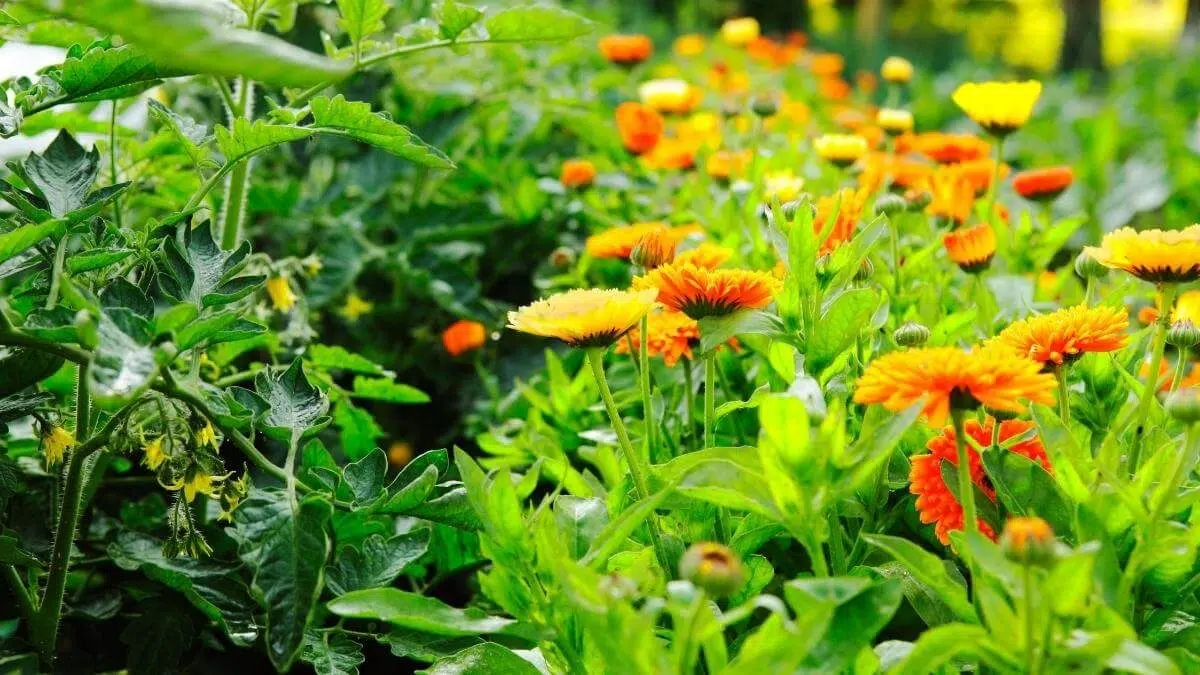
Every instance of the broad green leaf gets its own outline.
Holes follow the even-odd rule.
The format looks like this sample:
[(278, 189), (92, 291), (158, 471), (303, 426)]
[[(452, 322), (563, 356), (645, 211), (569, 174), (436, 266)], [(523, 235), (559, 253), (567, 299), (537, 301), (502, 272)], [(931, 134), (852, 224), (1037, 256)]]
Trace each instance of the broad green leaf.
[(55, 342), (68, 343), (79, 341), (79, 334), (75, 321), (76, 313), (61, 305), (50, 309), (37, 309), (27, 315), (22, 330), (31, 335)]
[(455, 0), (443, 0), (435, 9), (434, 15), (439, 24), (440, 31), (443, 37), (453, 41), (467, 29), (479, 20), (483, 12), (477, 8), (459, 3)]
[(481, 639), (475, 636), (461, 637), (449, 637), (413, 630), (393, 627), (389, 632), (376, 636), (377, 641), (388, 647), (394, 656), (430, 663), (458, 652), (474, 644), (480, 643)]
[(100, 172), (100, 157), (98, 149), (94, 147), (89, 153), (66, 130), (60, 132), (42, 154), (33, 153), (26, 158), (23, 164), (31, 186), (37, 190), (46, 203), (50, 214), (56, 218), (60, 218), (82, 207)]
[(322, 631), (312, 629), (305, 631), (300, 660), (311, 665), (317, 675), (357, 675), (359, 666), (365, 661), (361, 644), (342, 631)]
[(308, 129), (289, 125), (270, 124), (261, 119), (252, 122), (244, 118), (237, 118), (230, 129), (219, 125), (214, 130), (217, 147), (224, 157), (227, 164), (232, 164), (243, 160), (261, 151), (279, 144), (306, 139), (312, 135), (312, 131)]
[(231, 310), (208, 315), (203, 318), (191, 322), (176, 332), (176, 344), (180, 350), (188, 349), (228, 328), (240, 320), (239, 311)]
[(7, 261), (37, 244), (48, 237), (58, 238), (65, 232), (67, 224), (66, 219), (52, 219), (40, 223), (21, 226), (0, 235), (0, 264)]
[(569, 495), (559, 495), (553, 505), (555, 520), (559, 532), (566, 542), (567, 549), (571, 554), (572, 558), (577, 560), (583, 557), (592, 543), (608, 523), (608, 512), (604, 500), (596, 498), (585, 499)]
[(471, 531), (481, 529), (482, 524), (475, 510), (471, 507), (466, 490), (460, 487), (450, 490), (438, 496), (425, 501), (418, 506), (406, 510), (407, 515), (451, 526), (463, 530)]
[(580, 15), (558, 7), (535, 5), (513, 7), (497, 12), (486, 19), (485, 24), (489, 40), (495, 42), (519, 42), (560, 41), (569, 40), (590, 33), (593, 28), (592, 23)]
[(1035, 515), (1046, 520), (1056, 532), (1065, 534), (1073, 532), (1072, 510), (1052, 476), (1039, 464), (1016, 452), (982, 452), (983, 465), (996, 490), (997, 497), (1012, 513)]
[(355, 504), (366, 504), (382, 495), (388, 466), (387, 459), (382, 450), (376, 449), (366, 454), (356, 461), (346, 465), (343, 471), (343, 477), (354, 495)]
[(984, 628), (976, 624), (953, 623), (930, 628), (924, 631), (916, 642), (907, 656), (896, 671), (897, 675), (925, 675), (936, 672), (941, 668), (952, 663), (960, 656), (978, 655), (980, 643), (991, 642), (991, 637)]
[(453, 168), (453, 163), (444, 154), (420, 140), (410, 130), (380, 114), (372, 112), (369, 103), (348, 101), (340, 94), (333, 98), (315, 97), (310, 103), (313, 119), (311, 129), (326, 133), (346, 136), (375, 146), (420, 165), (435, 168)]
[(45, 566), (38, 558), (21, 547), (15, 536), (3, 533), (0, 537), (0, 563), (4, 564), (41, 569)]
[(596, 565), (604, 562), (614, 552), (649, 518), (654, 517), (654, 512), (672, 490), (668, 487), (629, 506), (597, 533), (587, 552), (579, 562), (584, 565)]
[(744, 564), (746, 572), (745, 581), (742, 587), (729, 597), (729, 606), (735, 607), (756, 597), (774, 578), (775, 570), (767, 558), (761, 555), (753, 555), (745, 559)]
[(356, 376), (353, 382), (352, 395), (356, 397), (400, 404), (415, 404), (426, 403), (430, 400), (427, 394), (411, 386), (395, 382), (387, 378), (371, 378)]
[(866, 542), (879, 548), (903, 565), (914, 577), (937, 595), (961, 621), (977, 622), (974, 609), (967, 597), (966, 589), (949, 575), (941, 559), (910, 541), (898, 537), (880, 534), (863, 534), (862, 537)]
[(121, 99), (133, 96), (161, 83), (163, 78), (176, 76), (183, 73), (160, 69), (147, 55), (130, 44), (114, 48), (88, 48), (80, 57), (69, 56), (57, 71), (51, 71), (50, 76), (57, 80), (65, 96), (60, 102), (79, 102)]
[(108, 545), (107, 554), (119, 568), (141, 572), (151, 579), (181, 593), (204, 615), (218, 623), (234, 644), (245, 647), (254, 643), (260, 631), (254, 615), (255, 603), (248, 588), (241, 579), (236, 566), (221, 563), (209, 558), (168, 558), (162, 555), (162, 542), (148, 535), (127, 530), (118, 534), (116, 540)]
[(389, 374), (384, 368), (365, 357), (337, 345), (314, 344), (306, 351), (305, 356), (311, 365), (321, 370), (335, 370), (366, 375), (385, 376)]
[(516, 622), (512, 619), (488, 615), (474, 608), (461, 609), (450, 606), (437, 599), (393, 588), (381, 588), (355, 591), (329, 601), (327, 605), (331, 613), (343, 617), (383, 621), (393, 625), (441, 635), (459, 636), (499, 633)]
[(54, 374), (65, 363), (63, 358), (43, 351), (20, 347), (0, 346), (0, 397), (7, 397), (35, 384)]
[(101, 269), (121, 261), (133, 254), (134, 250), (121, 248), (103, 249), (98, 248), (73, 254), (66, 259), (65, 267), (70, 273), (75, 274)]
[(872, 644), (876, 635), (888, 624), (903, 598), (900, 583), (894, 580), (874, 581), (862, 578), (797, 579), (784, 585), (784, 594), (789, 604), (799, 615), (818, 607), (822, 609), (833, 606), (833, 616), (823, 637), (813, 648), (805, 660), (807, 667), (831, 672), (839, 672), (852, 662), (858, 653)]
[(707, 352), (725, 343), (736, 336), (745, 334), (762, 335), (775, 339), (783, 338), (786, 334), (783, 326), (777, 316), (760, 310), (744, 310), (724, 316), (708, 317), (699, 320), (701, 336), (700, 352)]
[(845, 291), (828, 302), (807, 341), (806, 358), (806, 369), (815, 374), (819, 374), (839, 355), (853, 345), (863, 327), (867, 325), (879, 303), (879, 294), (870, 288), (853, 288)]
[[(54, 395), (49, 392), (37, 392), (35, 393), (23, 393), (5, 396), (0, 399), (0, 424), (28, 415), (34, 410), (48, 404), (54, 400)], [(13, 544), (6, 544), (2, 541), (6, 535), (0, 535), (0, 550)], [(0, 489), (4, 488), (3, 480), (0, 480)]]
[(389, 490), (389, 497), (383, 504), (374, 506), (375, 511), (381, 513), (407, 513), (421, 505), (433, 491), (438, 479), (438, 468), (431, 466), (426, 466), (424, 471), (411, 480), (398, 487), (394, 484)]
[(353, 44), (357, 45), (366, 37), (384, 30), (384, 18), (389, 10), (389, 6), (385, 0), (337, 0), (337, 4), (340, 14), (338, 24), (341, 29), (346, 32)]
[(425, 670), (417, 671), (419, 675), (539, 675), (540, 671), (530, 663), (509, 649), (496, 643), (486, 642), (465, 649), (455, 654), (438, 660)]
[(96, 325), (97, 342), (89, 371), (92, 393), (99, 398), (117, 400), (129, 400), (145, 389), (148, 385), (157, 368), (153, 351), (149, 344), (152, 336), (147, 320), (126, 310), (115, 308), (102, 312)]
[(286, 441), (292, 438), (303, 438), (317, 432), (330, 422), (325, 415), (329, 407), (328, 397), (310, 383), (304, 371), (301, 360), (297, 359), (286, 370), (268, 369), (262, 371), (255, 377), (255, 391), (267, 402), (269, 409), (263, 421), (263, 433), (277, 440)]
[(347, 547), (340, 552), (336, 564), (328, 568), (327, 587), (337, 596), (358, 590), (389, 586), (407, 565), (424, 555), (429, 545), (431, 529), (422, 528), (386, 539), (377, 534), (367, 537), (362, 543), (360, 548)]
[(166, 293), (174, 299), (190, 301), (198, 307), (213, 307), (231, 303), (244, 297), (260, 286), (265, 279), (260, 276), (237, 276), (250, 252), (249, 242), (243, 242), (235, 251), (229, 252), (222, 250), (212, 236), (212, 224), (206, 221), (194, 228), (181, 224), (176, 236), (166, 238), (164, 246), (165, 261), (160, 283)]

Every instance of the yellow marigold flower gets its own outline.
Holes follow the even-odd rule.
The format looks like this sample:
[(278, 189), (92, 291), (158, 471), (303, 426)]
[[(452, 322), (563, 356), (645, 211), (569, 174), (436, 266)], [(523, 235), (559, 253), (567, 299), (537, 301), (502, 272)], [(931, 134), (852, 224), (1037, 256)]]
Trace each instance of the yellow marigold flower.
[[(681, 357), (692, 358), (692, 348), (699, 343), (700, 335), (698, 323), (681, 312), (668, 310), (651, 311), (648, 317), (647, 352), (650, 357), (662, 357), (665, 364), (669, 367), (674, 366)], [(630, 349), (629, 344), (640, 345), (640, 329), (634, 326), (625, 339), (617, 341), (615, 352), (620, 353), (628, 353)]]
[(840, 167), (846, 167), (866, 155), (868, 148), (867, 141), (860, 136), (845, 134), (825, 134), (814, 140), (814, 147), (819, 157)]
[(1057, 384), (1053, 374), (1042, 372), (1040, 365), (1015, 353), (1009, 348), (984, 346), (968, 351), (953, 347), (917, 348), (889, 353), (871, 362), (857, 384), (854, 401), (861, 404), (880, 404), (889, 410), (899, 412), (925, 398), (922, 411), (930, 425), (939, 426), (944, 423), (951, 409), (968, 410), (982, 405), (994, 410), (1023, 413), (1025, 400), (1046, 405), (1052, 405)]
[(67, 450), (73, 447), (78, 443), (72, 433), (59, 425), (50, 425), (48, 429), (44, 429), (42, 435), (42, 449), (47, 461), (48, 465), (53, 466), (62, 462)]
[(681, 264), (690, 264), (711, 269), (717, 268), (729, 259), (733, 253), (731, 249), (708, 242), (703, 242), (694, 248), (679, 252), (674, 258), (674, 262)]
[(804, 178), (796, 175), (793, 171), (786, 169), (767, 173), (764, 177), (764, 192), (768, 200), (777, 200), (781, 202), (786, 202), (796, 199), (803, 189), (805, 182)]
[(928, 178), (928, 186), (931, 199), (927, 208), (927, 214), (949, 219), (958, 224), (965, 223), (969, 217), (976, 197), (975, 190), (966, 176), (948, 167), (941, 167)]
[(695, 167), (695, 155), (699, 145), (693, 141), (670, 137), (664, 137), (656, 145), (641, 157), (641, 162), (647, 169), (662, 170), (686, 170)]
[(634, 289), (658, 289), (657, 299), (668, 308), (681, 312), (694, 319), (725, 315), (744, 309), (756, 309), (768, 305), (781, 287), (780, 281), (769, 273), (748, 270), (710, 269), (692, 264), (676, 262), (656, 269), (633, 280)]
[(1200, 279), (1200, 223), (1179, 231), (1148, 230), (1139, 232), (1129, 228), (1121, 228), (1105, 236), (1099, 247), (1085, 247), (1085, 252), (1106, 267), (1123, 270), (1143, 280), (1159, 283), (1189, 282)]
[(1004, 82), (964, 83), (953, 92), (952, 99), (968, 116), (987, 132), (998, 137), (1003, 137), (1024, 125), (1031, 117), (1034, 106), (1040, 95), (1042, 87), (1040, 82), (1031, 80), (1023, 82)]
[(554, 295), (508, 313), (508, 327), (521, 332), (559, 339), (574, 347), (607, 347), (633, 328), (653, 306), (657, 292), (653, 289), (630, 291), (594, 289), (577, 289)]
[(678, 56), (683, 57), (691, 57), (700, 55), (704, 52), (706, 45), (705, 39), (702, 35), (693, 33), (680, 36), (674, 41), (673, 46), (674, 53)]
[(1021, 354), (1046, 366), (1056, 366), (1071, 362), (1089, 352), (1109, 352), (1124, 348), (1128, 342), (1128, 311), (1122, 307), (1116, 307), (1079, 305), (1050, 313), (1031, 317), (1010, 324), (994, 339), (998, 343), (1009, 346)]
[(165, 449), (165, 436), (159, 436), (143, 447), (144, 455), (144, 465), (152, 471), (157, 470), (168, 458)]
[(288, 280), (285, 276), (276, 276), (269, 278), (266, 282), (266, 290), (274, 309), (281, 312), (286, 312), (291, 310), (295, 306), (297, 299), (295, 294), (292, 289)]
[(1177, 322), (1187, 320), (1200, 327), (1200, 291), (1193, 290), (1180, 294), (1176, 300), (1174, 310), (1172, 314), (1172, 321)]
[(696, 225), (669, 228), (662, 222), (648, 222), (613, 228), (591, 236), (587, 239), (585, 247), (587, 254), (594, 258), (614, 258), (628, 260), (635, 246), (645, 235), (657, 230), (667, 230), (674, 239), (677, 244), (691, 234), (698, 231)]
[(886, 58), (881, 67), (881, 75), (884, 80), (893, 84), (905, 84), (910, 81), (914, 73), (914, 68), (911, 62), (902, 57), (894, 56), (890, 56)]
[(906, 133), (912, 132), (914, 125), (914, 119), (912, 113), (906, 110), (890, 108), (881, 108), (876, 115), (876, 121), (877, 125), (890, 135), (895, 136)]
[(652, 269), (668, 263), (674, 259), (679, 238), (670, 230), (664, 227), (654, 229), (642, 236), (635, 245), (630, 255), (630, 262), (644, 269)]
[(203, 447), (206, 446), (217, 447), (217, 441), (214, 430), (211, 423), (206, 421), (203, 426), (195, 431), (194, 439), (197, 446)]
[(350, 321), (355, 321), (364, 315), (370, 313), (373, 309), (373, 303), (364, 299), (355, 292), (351, 292), (347, 296), (339, 312), (343, 317)]
[(720, 150), (709, 156), (706, 162), (706, 171), (711, 177), (725, 181), (744, 175), (753, 159), (753, 154), (749, 149), (740, 151)]
[(726, 20), (720, 30), (721, 38), (728, 44), (739, 47), (746, 46), (760, 36), (760, 27), (758, 21), (752, 17), (746, 17)]
[(638, 90), (640, 100), (649, 107), (661, 113), (686, 114), (696, 107), (702, 96), (702, 92), (685, 81), (680, 79), (671, 78), (651, 80), (642, 84)]
[(966, 272), (971, 273), (977, 273), (987, 268), (996, 252), (996, 244), (995, 233), (991, 225), (987, 223), (983, 223), (967, 228), (962, 228), (943, 234), (943, 243), (950, 259)]

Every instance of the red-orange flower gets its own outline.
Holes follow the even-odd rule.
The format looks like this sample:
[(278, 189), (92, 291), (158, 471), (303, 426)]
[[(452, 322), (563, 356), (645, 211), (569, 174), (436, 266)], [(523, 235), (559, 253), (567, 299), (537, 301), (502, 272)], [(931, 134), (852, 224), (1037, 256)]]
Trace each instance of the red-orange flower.
[(810, 61), (810, 69), (813, 74), (820, 78), (832, 78), (839, 77), (843, 72), (845, 63), (844, 59), (841, 55), (834, 53), (813, 54)]
[[(941, 164), (949, 164), (987, 158), (991, 152), (991, 144), (977, 136), (969, 134), (949, 134), (937, 132), (930, 132), (916, 135), (906, 140), (911, 149)], [(901, 150), (898, 146), (897, 151), (902, 153), (908, 149)]]
[(458, 320), (445, 329), (442, 335), (442, 342), (446, 351), (450, 356), (455, 357), (482, 347), (486, 340), (486, 329), (484, 325), (478, 322), (467, 320)]
[(862, 189), (844, 188), (834, 195), (820, 197), (817, 202), (817, 212), (813, 222), (813, 231), (819, 235), (825, 228), (836, 210), (837, 216), (826, 238), (821, 242), (820, 253), (825, 254), (832, 252), (852, 238), (860, 216), (865, 206), (870, 192)]
[(1013, 348), (1019, 353), (1047, 366), (1055, 366), (1072, 361), (1089, 352), (1107, 352), (1121, 349), (1127, 345), (1128, 313), (1124, 307), (1093, 306), (1079, 305), (1050, 313), (1031, 317), (1012, 323), (997, 335), (996, 341)]
[[(910, 492), (917, 496), (916, 507), (922, 522), (935, 525), (935, 534), (943, 544), (949, 544), (949, 532), (963, 530), (964, 522), (963, 508), (942, 477), (942, 461), (949, 462), (954, 468), (958, 466), (955, 429), (949, 425), (926, 445), (929, 453), (911, 457)], [(1006, 451), (1016, 453), (1035, 461), (1048, 471), (1053, 471), (1041, 439), (1035, 436), (1010, 446)], [(996, 500), (995, 492), (985, 472), (978, 452), (968, 444), (967, 450), (972, 482), (992, 501)], [(966, 420), (964, 431), (982, 447), (987, 448), (991, 445), (995, 421), (989, 415), (982, 424), (974, 419)], [(1008, 420), (1000, 424), (999, 439), (1001, 444), (1034, 428), (1032, 421)], [(981, 532), (994, 540), (997, 534), (988, 523), (979, 518), (978, 523)]]
[(912, 188), (926, 188), (933, 175), (933, 169), (926, 163), (903, 156), (894, 156), (880, 151), (868, 155), (863, 172), (858, 177), (858, 185), (870, 192), (877, 191), (890, 181), (891, 186), (900, 190)]
[(1012, 183), (1015, 191), (1024, 198), (1033, 201), (1050, 201), (1056, 198), (1072, 184), (1074, 177), (1072, 169), (1067, 166), (1059, 166), (1046, 168), (1023, 171), (1014, 175)]
[(696, 226), (684, 226), (668, 228), (663, 222), (647, 222), (612, 228), (589, 237), (585, 245), (586, 252), (593, 258), (614, 258), (628, 260), (634, 248), (646, 235), (659, 230), (667, 230), (677, 244), (697, 230)]
[(658, 288), (658, 302), (671, 309), (683, 312), (693, 319), (730, 314), (739, 310), (762, 308), (771, 302), (781, 285), (778, 279), (766, 272), (730, 269), (711, 269), (688, 263), (676, 262), (658, 268), (633, 280), (634, 289)]
[(974, 189), (965, 177), (945, 166), (932, 173), (927, 185), (931, 200), (926, 210), (929, 215), (950, 219), (957, 224), (964, 224), (969, 217), (976, 197)]
[(636, 34), (634, 35), (610, 35), (600, 39), (598, 45), (601, 53), (609, 62), (621, 65), (633, 65), (647, 60), (653, 54), (653, 45), (650, 39), (644, 35)]
[(824, 77), (819, 79), (818, 86), (819, 92), (822, 97), (831, 101), (842, 101), (848, 98), (852, 90), (851, 85), (839, 77)]
[(943, 234), (943, 243), (949, 258), (965, 271), (969, 273), (975, 273), (983, 270), (989, 265), (996, 251), (996, 242), (994, 229), (987, 223), (981, 223), (968, 228), (962, 228)]
[[(698, 323), (681, 312), (666, 310), (652, 311), (647, 317), (647, 352), (650, 357), (662, 357), (665, 364), (669, 367), (674, 366), (681, 357), (692, 358), (692, 348), (699, 344), (700, 334)], [(640, 327), (635, 327), (627, 334), (626, 339), (617, 341), (615, 349), (617, 353), (629, 353), (629, 344), (640, 345)]]
[(647, 106), (637, 102), (624, 102), (617, 106), (615, 115), (618, 130), (625, 148), (630, 152), (637, 154), (642, 154), (652, 150), (662, 137), (665, 129), (665, 122), (660, 114)]
[[(944, 168), (944, 171), (955, 173), (970, 185), (976, 195), (982, 195), (987, 191), (992, 181), (993, 175), (996, 171), (996, 162), (989, 158), (984, 158), (964, 161)], [(1005, 164), (1000, 164), (998, 176), (1001, 180), (1006, 177), (1010, 171), (1010, 167)]]
[(580, 159), (565, 160), (561, 168), (560, 181), (564, 186), (572, 188), (585, 186), (591, 184), (596, 175), (596, 170), (591, 161)]

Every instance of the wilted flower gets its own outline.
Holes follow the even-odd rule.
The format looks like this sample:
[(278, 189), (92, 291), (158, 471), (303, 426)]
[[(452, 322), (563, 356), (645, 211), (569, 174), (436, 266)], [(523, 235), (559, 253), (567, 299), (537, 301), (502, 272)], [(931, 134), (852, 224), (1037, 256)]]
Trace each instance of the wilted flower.
[(443, 331), (441, 338), (444, 349), (452, 357), (457, 357), (480, 348), (485, 344), (487, 338), (485, 326), (481, 323), (471, 320), (461, 319), (454, 322)]

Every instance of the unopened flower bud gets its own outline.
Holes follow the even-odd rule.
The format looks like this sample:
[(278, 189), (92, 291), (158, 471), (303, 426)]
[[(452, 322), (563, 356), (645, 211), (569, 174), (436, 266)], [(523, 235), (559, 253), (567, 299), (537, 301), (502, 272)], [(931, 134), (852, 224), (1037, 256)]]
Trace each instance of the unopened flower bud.
[(1168, 414), (1184, 423), (1192, 424), (1200, 421), (1200, 389), (1187, 388), (1178, 390), (1168, 395), (1164, 402), (1164, 406)]
[(745, 570), (737, 554), (727, 547), (720, 544), (709, 542), (702, 542), (689, 547), (682, 556), (679, 567), (680, 577), (691, 582), (714, 597), (726, 597), (739, 590), (745, 580)]
[(576, 255), (572, 249), (564, 246), (560, 246), (553, 251), (550, 255), (549, 260), (552, 266), (558, 270), (564, 270), (571, 266), (575, 261)]
[(722, 108), (722, 113), (725, 118), (732, 118), (738, 116), (741, 112), (741, 106), (737, 101), (729, 100), (723, 103)]
[(1013, 561), (1024, 565), (1047, 566), (1052, 562), (1055, 556), (1055, 536), (1053, 530), (1045, 520), (1035, 517), (1013, 517), (1006, 522), (1001, 538), (1001, 547), (1006, 557)]
[(914, 68), (911, 62), (901, 57), (893, 56), (889, 56), (883, 63), (881, 69), (881, 74), (884, 80), (893, 84), (905, 84), (909, 82), (913, 76)]
[(1102, 278), (1107, 275), (1108, 269), (1093, 257), (1086, 252), (1082, 252), (1076, 258), (1074, 264), (1074, 268), (1077, 275), (1084, 279)]
[(932, 196), (930, 192), (922, 190), (910, 190), (904, 195), (909, 211), (916, 212), (924, 210), (932, 201)]
[(855, 275), (854, 280), (857, 282), (864, 282), (870, 280), (876, 271), (874, 265), (869, 258), (864, 258), (860, 266)]
[(793, 221), (801, 208), (808, 208), (814, 218), (816, 214), (816, 210), (811, 201), (807, 199), (798, 199), (786, 202), (781, 205), (781, 209), (784, 216), (787, 221)]
[(1173, 322), (1168, 329), (1166, 335), (1166, 341), (1173, 346), (1182, 349), (1188, 349), (1197, 345), (1200, 341), (1200, 329), (1191, 321), (1186, 319)]
[(878, 214), (890, 215), (904, 211), (909, 206), (904, 198), (899, 195), (888, 193), (876, 198), (875, 207), (875, 212)]
[(917, 322), (909, 321), (902, 325), (893, 332), (893, 338), (896, 343), (903, 347), (917, 347), (922, 345), (929, 339), (931, 332), (929, 328)]
[(778, 104), (773, 97), (765, 95), (755, 96), (751, 104), (751, 108), (754, 113), (761, 117), (767, 117), (775, 114), (778, 110)]
[(651, 270), (671, 262), (675, 255), (676, 241), (670, 231), (665, 228), (653, 230), (642, 236), (634, 246), (630, 255), (630, 262), (646, 270)]

